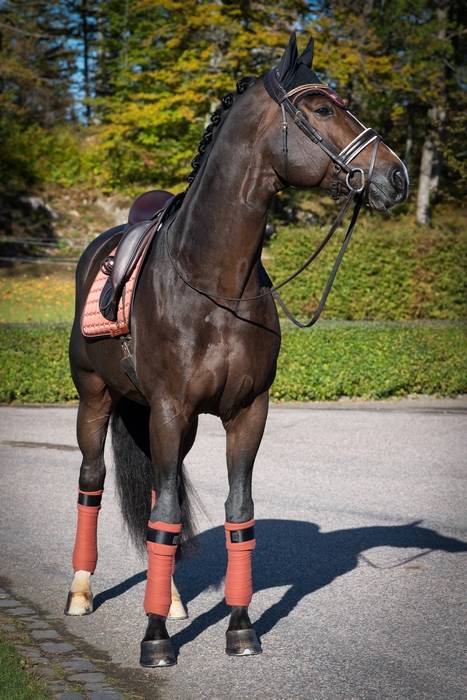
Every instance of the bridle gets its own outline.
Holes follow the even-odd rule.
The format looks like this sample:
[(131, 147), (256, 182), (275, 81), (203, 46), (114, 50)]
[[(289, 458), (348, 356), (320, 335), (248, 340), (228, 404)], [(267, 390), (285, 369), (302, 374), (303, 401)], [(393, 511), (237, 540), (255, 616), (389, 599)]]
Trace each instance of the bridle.
[[(358, 119), (346, 109), (344, 101), (327, 85), (320, 83), (305, 84), (294, 88), (287, 92), (280, 82), (277, 69), (268, 72), (263, 78), (263, 83), (270, 97), (280, 106), (282, 117), (282, 150), (284, 161), (285, 180), (287, 181), (288, 165), (288, 115), (292, 118), (293, 123), (312, 141), (319, 146), (334, 163), (334, 175), (331, 191), (333, 198), (338, 199), (340, 182), (337, 178), (342, 170), (346, 173), (345, 183), (350, 193), (367, 193), (373, 174), (381, 136), (373, 129), (364, 127)], [(314, 128), (304, 113), (296, 107), (295, 102), (305, 96), (313, 94), (324, 95), (342, 110), (346, 111), (363, 130), (343, 149), (339, 151)], [(349, 165), (370, 143), (374, 143), (371, 160), (366, 179), (363, 169)], [(360, 181), (356, 186), (352, 181), (358, 173)]]
[[(293, 273), (276, 285), (256, 296), (235, 298), (222, 296), (197, 287), (188, 280), (180, 271), (172, 255), (168, 240), (168, 235), (173, 219), (165, 230), (165, 243), (168, 256), (175, 271), (182, 281), (193, 290), (211, 299), (238, 303), (258, 300), (270, 295), (276, 299), (289, 320), (300, 328), (308, 328), (315, 324), (322, 312), (354, 230), (363, 201), (368, 198), (369, 187), (372, 181), (381, 136), (374, 130), (366, 127), (347, 110), (343, 101), (329, 86), (319, 83), (301, 85), (287, 92), (280, 82), (278, 69), (273, 69), (264, 75), (262, 79), (269, 96), (280, 106), (282, 117), (282, 149), (286, 180), (288, 168), (288, 115), (299, 129), (314, 143), (319, 146), (334, 163), (334, 175), (331, 186), (331, 193), (334, 198), (339, 198), (341, 182), (338, 177), (342, 171), (346, 173), (345, 184), (348, 190), (347, 196), (328, 233), (301, 266)], [(290, 311), (277, 291), (303, 272), (318, 256), (332, 238), (352, 202), (354, 206), (350, 221), (339, 252), (329, 275), (319, 302), (311, 318), (306, 322), (299, 321)], [(340, 108), (346, 111), (363, 130), (349, 144), (339, 151), (315, 129), (306, 116), (294, 103), (309, 94), (321, 94), (327, 97)], [(366, 178), (363, 168), (353, 167), (349, 164), (372, 142), (373, 149)], [(360, 182), (352, 183), (357, 175)]]

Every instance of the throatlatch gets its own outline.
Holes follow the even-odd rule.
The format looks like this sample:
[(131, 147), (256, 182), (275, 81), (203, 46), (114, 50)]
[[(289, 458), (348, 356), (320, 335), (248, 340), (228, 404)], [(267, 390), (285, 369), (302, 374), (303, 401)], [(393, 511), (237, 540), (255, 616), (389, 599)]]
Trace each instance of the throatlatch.
[(252, 581), (252, 553), (256, 545), (254, 530), (255, 520), (253, 519), (243, 523), (233, 523), (225, 522), (226, 546), (228, 557), (227, 569), (225, 581), (225, 595), (226, 603), (230, 606), (248, 606), (251, 602), (253, 590)]
[(77, 524), (75, 542), (72, 561), (74, 572), (81, 570), (94, 573), (98, 557), (97, 550), (97, 524), (103, 490), (92, 491), (86, 492), (79, 489), (77, 508)]
[(165, 617), (168, 615), (171, 603), (171, 579), (175, 562), (175, 556), (180, 537), (182, 527), (181, 523), (173, 524), (159, 521), (153, 522), (149, 520), (147, 535), (147, 548), (148, 564), (146, 589), (144, 603), (144, 609), (147, 614), (157, 614)]

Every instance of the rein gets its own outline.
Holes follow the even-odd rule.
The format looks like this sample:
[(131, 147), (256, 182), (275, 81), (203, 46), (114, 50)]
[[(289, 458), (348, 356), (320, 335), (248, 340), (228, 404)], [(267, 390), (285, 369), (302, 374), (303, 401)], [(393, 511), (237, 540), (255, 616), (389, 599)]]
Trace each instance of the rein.
[[(334, 163), (335, 173), (332, 188), (333, 197), (338, 198), (340, 182), (336, 178), (342, 170), (346, 173), (346, 183), (348, 194), (329, 231), (315, 249), (296, 271), (276, 285), (258, 295), (247, 297), (226, 297), (198, 287), (189, 281), (179, 269), (170, 249), (168, 235), (174, 218), (165, 229), (164, 238), (167, 254), (176, 274), (186, 285), (198, 293), (214, 300), (239, 303), (258, 300), (271, 295), (278, 303), (289, 320), (300, 328), (308, 328), (316, 323), (322, 312), (354, 230), (364, 199), (368, 197), (368, 192), (375, 166), (378, 148), (381, 138), (375, 130), (365, 127), (349, 112), (348, 112), (364, 130), (340, 152), (315, 129), (304, 114), (294, 105), (294, 99), (298, 99), (306, 94), (324, 94), (341, 108), (345, 109), (344, 103), (338, 95), (327, 86), (322, 84), (309, 84), (300, 86), (287, 92), (280, 83), (277, 70), (272, 70), (263, 76), (263, 82), (268, 93), (280, 107), (282, 115), (282, 150), (284, 157), (285, 173), (287, 173), (288, 145), (288, 114), (302, 132), (323, 150)], [(308, 268), (331, 240), (344, 217), (351, 204), (354, 204), (351, 219), (339, 251), (327, 280), (318, 304), (310, 319), (306, 322), (301, 322), (291, 313), (278, 291)], [(349, 164), (369, 143), (374, 143), (370, 164), (366, 178), (362, 168), (353, 168)], [(354, 186), (352, 180), (358, 175), (360, 182)]]

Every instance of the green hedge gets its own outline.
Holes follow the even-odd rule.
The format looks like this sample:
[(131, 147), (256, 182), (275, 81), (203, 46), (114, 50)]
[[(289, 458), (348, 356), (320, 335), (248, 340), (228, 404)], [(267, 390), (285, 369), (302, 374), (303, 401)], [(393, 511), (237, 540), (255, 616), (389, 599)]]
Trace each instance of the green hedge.
[(272, 397), (277, 400), (332, 400), (341, 397), (383, 398), (413, 394), (424, 394), (448, 396), (467, 392), (467, 324), (434, 322), (428, 323), (348, 323), (328, 322), (306, 332), (295, 330), (284, 334), (276, 381), (272, 388)]
[[(446, 207), (436, 211), (432, 227), (417, 227), (412, 212), (397, 219), (384, 217), (380, 214), (362, 214), (327, 303), (323, 318), (358, 320), (467, 319), (467, 229), (462, 212)], [(282, 280), (302, 263), (327, 231), (327, 225), (321, 229), (317, 226), (299, 227), (282, 227), (266, 250), (265, 265), (274, 282)], [(312, 265), (310, 269), (283, 289), (283, 296), (295, 312), (305, 316), (310, 313), (319, 298), (342, 238), (341, 233)]]
[[(467, 324), (434, 322), (430, 323), (362, 323), (322, 322), (309, 331), (288, 330), (284, 333), (277, 378), (271, 392), (274, 400), (299, 401), (337, 399), (341, 396), (377, 398), (415, 394), (453, 395), (467, 392)], [(1, 325), (0, 330), (0, 402), (42, 403), (67, 402), (76, 399), (76, 393), (69, 373), (67, 351), (69, 328), (61, 326), (35, 326)]]
[(36, 325), (13, 325), (1, 324), (0, 329), (0, 402), (44, 403), (68, 402), (77, 398), (76, 391), (70, 376), (68, 360), (68, 339), (70, 331), (70, 326)]

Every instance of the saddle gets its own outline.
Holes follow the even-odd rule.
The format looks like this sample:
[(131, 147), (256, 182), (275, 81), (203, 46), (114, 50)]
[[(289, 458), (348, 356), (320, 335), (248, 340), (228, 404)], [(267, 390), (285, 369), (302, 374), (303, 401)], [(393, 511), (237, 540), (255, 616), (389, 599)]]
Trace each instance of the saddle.
[(128, 222), (117, 245), (104, 260), (92, 284), (86, 301), (81, 319), (81, 331), (86, 336), (119, 336), (129, 332), (129, 316), (138, 276), (148, 248), (161, 224), (171, 208), (171, 204), (175, 198), (169, 191), (153, 190), (140, 195), (133, 203), (129, 211)]

